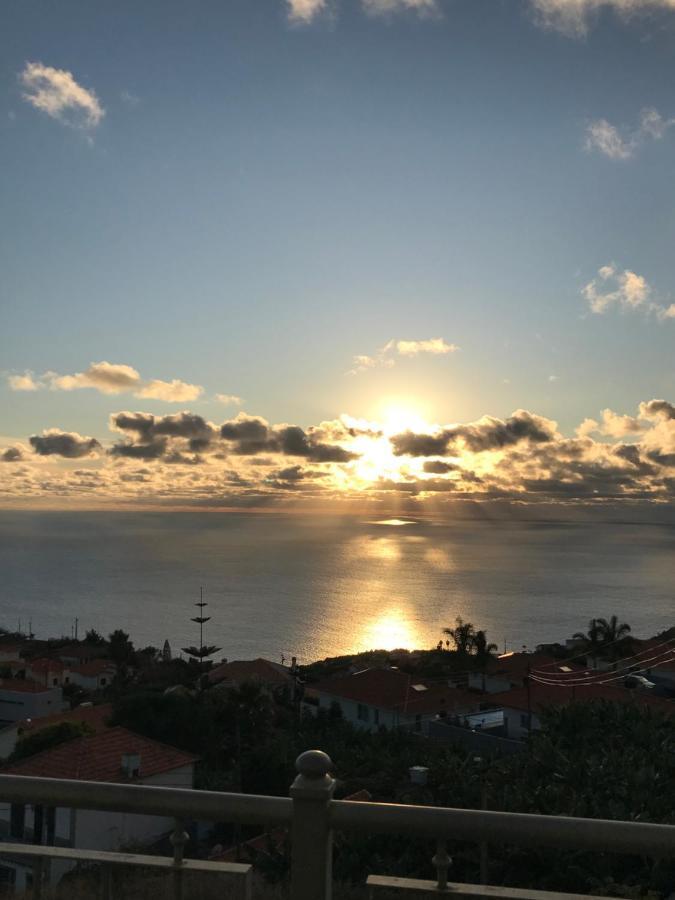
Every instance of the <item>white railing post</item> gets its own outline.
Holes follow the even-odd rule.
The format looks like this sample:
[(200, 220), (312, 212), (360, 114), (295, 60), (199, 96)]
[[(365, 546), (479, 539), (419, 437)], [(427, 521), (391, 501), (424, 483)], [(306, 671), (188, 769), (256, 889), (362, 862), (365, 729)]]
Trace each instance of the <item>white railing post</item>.
[(311, 750), (300, 755), (296, 761), (298, 773), (290, 789), (290, 795), (293, 801), (291, 878), (291, 900), (331, 900), (332, 888), (332, 834), (329, 821), (329, 806), (335, 787), (335, 781), (329, 774), (333, 764), (330, 757), (321, 751)]

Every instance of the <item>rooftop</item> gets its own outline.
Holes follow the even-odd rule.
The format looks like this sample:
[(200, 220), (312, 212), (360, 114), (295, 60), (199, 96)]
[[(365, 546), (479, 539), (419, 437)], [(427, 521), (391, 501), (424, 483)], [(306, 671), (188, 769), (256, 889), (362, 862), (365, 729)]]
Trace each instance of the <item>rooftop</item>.
[[(661, 709), (675, 715), (675, 702), (659, 697), (655, 697), (646, 692), (607, 684), (591, 684), (574, 687), (562, 687), (531, 682), (530, 701), (532, 710), (537, 711), (545, 707), (599, 699), (623, 703), (635, 703)], [(491, 705), (499, 706), (524, 711), (528, 711), (528, 690), (524, 686), (489, 696)]]
[(64, 722), (77, 723), (86, 723), (96, 734), (107, 728), (107, 724), (112, 716), (112, 704), (102, 704), (89, 706), (79, 706), (71, 710), (46, 716), (23, 720), (18, 724), (22, 733), (29, 732), (33, 733)]
[(237, 682), (252, 680), (274, 685), (283, 685), (288, 683), (291, 677), (289, 669), (277, 663), (261, 658), (251, 660), (235, 660), (223, 663), (210, 670), (208, 674), (209, 682), (213, 684), (230, 681)]
[(28, 693), (42, 693), (54, 690), (54, 688), (45, 686), (34, 681), (26, 679), (6, 678), (0, 678), (0, 691), (4, 691)]
[(123, 754), (138, 754), (140, 758), (140, 779), (158, 775), (196, 762), (198, 757), (175, 748), (141, 736), (121, 727), (115, 727), (96, 734), (65, 742), (3, 769), (3, 774), (107, 782), (127, 782), (131, 780), (120, 768)]
[(436, 714), (442, 709), (468, 709), (475, 705), (475, 694), (456, 688), (452, 688), (444, 683), (436, 683), (406, 674), (397, 669), (389, 668), (365, 669), (357, 673), (325, 680), (308, 686), (308, 693), (322, 693), (341, 699), (348, 699), (382, 709), (390, 709), (412, 714)]

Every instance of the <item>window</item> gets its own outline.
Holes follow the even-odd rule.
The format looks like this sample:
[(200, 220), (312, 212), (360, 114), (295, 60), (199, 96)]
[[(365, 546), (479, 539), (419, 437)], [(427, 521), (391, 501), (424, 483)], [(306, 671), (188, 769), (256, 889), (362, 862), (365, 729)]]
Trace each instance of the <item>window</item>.
[(107, 681), (105, 677), (104, 677), (100, 679), (100, 684), (101, 686), (105, 686)]
[(358, 704), (357, 711), (357, 717), (360, 721), (367, 722), (369, 721), (369, 707), (363, 704)]
[(53, 680), (53, 686), (58, 686), (58, 680), (59, 679), (55, 678)]
[(528, 727), (528, 718), (527, 714), (521, 714), (520, 717), (520, 721), (521, 727), (526, 728)]

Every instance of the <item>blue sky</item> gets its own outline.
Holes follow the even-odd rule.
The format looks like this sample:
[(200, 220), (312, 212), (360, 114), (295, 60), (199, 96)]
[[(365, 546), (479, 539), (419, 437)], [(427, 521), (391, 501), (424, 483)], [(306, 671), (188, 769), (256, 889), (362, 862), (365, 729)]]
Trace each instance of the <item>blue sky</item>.
[[(109, 440), (108, 415), (126, 408), (164, 415), (186, 408), (216, 423), (242, 408), (269, 421), (310, 426), (343, 414), (373, 420), (392, 402), (416, 410), (431, 423), (472, 422), (487, 414), (503, 419), (520, 407), (557, 421), (565, 434), (606, 408), (635, 416), (639, 402), (675, 396), (673, 288), (675, 105), (672, 94), (675, 11), (670, 0), (627, 3), (634, 15), (621, 19), (612, 1), (584, 0), (586, 17), (570, 22), (567, 0), (436, 0), (379, 0), (389, 13), (367, 12), (357, 0), (328, 3), (305, 22), (291, 21), (286, 0), (40, 3), (5, 3), (0, 12), (0, 189), (2, 200), (0, 351), (0, 433), (9, 443), (52, 428)], [(204, 389), (187, 404), (93, 390), (59, 390), (49, 375), (40, 390), (12, 391), (8, 378), (26, 373), (73, 375), (100, 361), (133, 367), (143, 380), (181, 381)], [(98, 103), (98, 123), (76, 118), (80, 106), (50, 115), (30, 101), (25, 69), (30, 62), (65, 72)], [(462, 349), (441, 353), (377, 354), (390, 341), (426, 341), (435, 338)], [(595, 313), (583, 288), (595, 280), (594, 293), (612, 297)], [(626, 271), (642, 280), (637, 296), (624, 293)], [(372, 363), (353, 375), (354, 356), (369, 356)], [(217, 403), (215, 394), (237, 395), (242, 405)], [(659, 114), (650, 127), (643, 110)]]

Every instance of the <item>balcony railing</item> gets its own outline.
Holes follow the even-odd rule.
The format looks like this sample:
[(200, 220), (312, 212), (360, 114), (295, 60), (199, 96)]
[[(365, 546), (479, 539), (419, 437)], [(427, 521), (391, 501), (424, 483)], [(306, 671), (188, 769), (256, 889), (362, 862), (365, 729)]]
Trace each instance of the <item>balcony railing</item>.
[(381, 887), (511, 900), (536, 900), (577, 896), (482, 885), (454, 884), (447, 879), (451, 863), (445, 843), (452, 839), (489, 843), (542, 846), (628, 854), (662, 859), (675, 858), (675, 826), (634, 822), (595, 820), (489, 811), (333, 800), (335, 781), (331, 776), (332, 762), (322, 751), (307, 751), (297, 759), (298, 774), (287, 798), (0, 775), (0, 801), (173, 817), (176, 822), (172, 836), (173, 858), (18, 844), (0, 844), (0, 854), (23, 855), (35, 859), (34, 896), (40, 898), (45, 860), (64, 858), (100, 863), (104, 866), (103, 896), (110, 899), (112, 865), (162, 866), (173, 873), (173, 900), (183, 900), (185, 871), (204, 871), (230, 878), (234, 896), (247, 899), (251, 892), (251, 866), (184, 859), (183, 851), (187, 837), (183, 823), (192, 820), (289, 827), (291, 832), (291, 900), (331, 900), (332, 831), (398, 834), (435, 839), (437, 848), (432, 861), (438, 876), (434, 882), (372, 875), (367, 880), (372, 890)]

